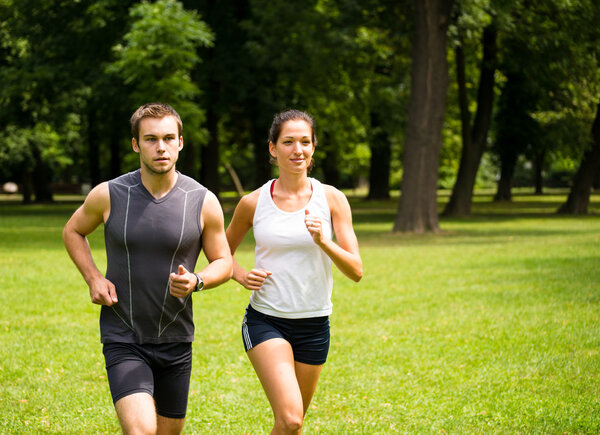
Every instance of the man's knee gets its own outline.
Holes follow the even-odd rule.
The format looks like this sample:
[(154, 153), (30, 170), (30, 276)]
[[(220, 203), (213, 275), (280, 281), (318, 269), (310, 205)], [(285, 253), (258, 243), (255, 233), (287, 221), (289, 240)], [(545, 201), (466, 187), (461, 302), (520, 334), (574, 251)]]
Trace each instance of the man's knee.
[(137, 435), (156, 434), (157, 430), (157, 419), (153, 397), (146, 393), (136, 393), (124, 397), (120, 399), (115, 403), (115, 407), (123, 433), (126, 435)]

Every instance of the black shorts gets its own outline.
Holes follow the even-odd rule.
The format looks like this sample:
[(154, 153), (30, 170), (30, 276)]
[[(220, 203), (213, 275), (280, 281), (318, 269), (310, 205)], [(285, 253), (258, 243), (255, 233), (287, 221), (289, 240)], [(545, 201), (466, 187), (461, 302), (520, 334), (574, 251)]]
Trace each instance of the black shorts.
[(154, 397), (157, 414), (169, 418), (184, 418), (186, 414), (192, 363), (192, 343), (139, 344), (131, 343), (105, 343), (103, 347), (109, 384), (111, 392), (113, 403), (126, 396), (144, 391)]
[(289, 342), (293, 350), (294, 360), (305, 364), (320, 365), (326, 363), (330, 342), (330, 325), (328, 316), (296, 319), (281, 318), (260, 313), (248, 305), (242, 325), (242, 337), (246, 351), (267, 340), (274, 338), (282, 338)]

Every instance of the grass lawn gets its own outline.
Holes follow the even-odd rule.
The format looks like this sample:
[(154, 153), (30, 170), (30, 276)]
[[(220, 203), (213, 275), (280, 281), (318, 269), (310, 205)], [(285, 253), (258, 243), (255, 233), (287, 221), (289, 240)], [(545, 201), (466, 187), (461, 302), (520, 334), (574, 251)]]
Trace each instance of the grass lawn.
[[(358, 285), (334, 272), (331, 352), (305, 423), (304, 433), (600, 433), (600, 195), (592, 196), (591, 216), (558, 216), (552, 213), (565, 198), (564, 192), (554, 192), (540, 197), (519, 191), (513, 203), (494, 204), (486, 191), (476, 197), (472, 216), (466, 219), (442, 219), (440, 235), (391, 235), (397, 200), (371, 202), (351, 200), (366, 275)], [(119, 428), (110, 397), (99, 340), (98, 307), (90, 303), (87, 288), (63, 247), (60, 230), (78, 203), (71, 201), (50, 205), (25, 207), (0, 199), (0, 433), (119, 433)], [(196, 328), (193, 372), (185, 433), (260, 434), (269, 432), (272, 419), (269, 405), (243, 350), (239, 329), (249, 294), (232, 280), (221, 287), (194, 296)], [(101, 228), (89, 238), (99, 268), (106, 267)], [(249, 239), (239, 249), (239, 261), (249, 267), (254, 254)], [(228, 218), (234, 202), (228, 198), (224, 203)], [(440, 194), (440, 208), (449, 197)]]

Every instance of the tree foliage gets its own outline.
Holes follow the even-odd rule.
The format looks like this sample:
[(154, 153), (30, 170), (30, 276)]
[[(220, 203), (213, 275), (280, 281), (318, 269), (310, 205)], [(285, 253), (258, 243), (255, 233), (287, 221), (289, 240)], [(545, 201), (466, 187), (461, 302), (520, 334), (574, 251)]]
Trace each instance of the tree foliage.
[[(423, 212), (423, 204), (433, 204), (437, 187), (453, 187), (460, 196), (458, 214), (467, 214), (474, 187), (483, 173), (501, 173), (497, 197), (509, 200), (516, 174), (526, 173), (539, 190), (560, 170), (562, 179), (572, 177), (591, 143), (589, 134), (599, 100), (598, 27), (600, 5), (592, 0), (456, 0), (440, 35), (452, 78), (446, 108), (434, 116), (445, 119), (440, 129), (428, 117), (432, 112), (415, 110), (435, 94), (432, 107), (443, 108), (440, 88), (447, 85), (418, 69), (419, 56), (432, 58), (432, 46), (419, 44), (411, 35), (421, 24), (414, 13), (425, 2), (370, 0), (310, 0), (298, 3), (281, 0), (77, 0), (0, 0), (0, 138), (1, 179), (19, 181), (35, 200), (51, 200), (51, 182), (99, 182), (136, 166), (135, 156), (131, 153), (127, 119), (138, 105), (158, 99), (173, 104), (184, 120), (186, 144), (179, 167), (218, 193), (222, 184), (231, 189), (233, 180), (254, 189), (272, 175), (265, 142), (273, 113), (293, 106), (315, 115), (319, 140), (314, 176), (339, 187), (356, 187), (367, 182), (369, 198), (384, 198), (403, 182), (398, 222)], [(395, 229), (437, 231), (436, 211), (429, 206), (425, 225), (398, 223)], [(429, 144), (430, 150), (417, 154), (428, 177), (409, 181), (418, 167), (412, 160), (415, 143)], [(489, 68), (490, 32), (493, 28), (497, 66)], [(416, 84), (429, 76), (429, 94), (417, 94)], [(520, 161), (532, 162), (533, 170), (523, 171)], [(460, 172), (468, 165), (467, 177)]]
[(202, 123), (204, 119), (204, 112), (196, 103), (200, 90), (197, 84), (192, 81), (191, 73), (200, 61), (197, 51), (198, 47), (211, 45), (213, 41), (213, 34), (195, 11), (185, 11), (180, 2), (172, 0), (159, 0), (155, 2), (142, 2), (131, 8), (130, 15), (132, 22), (131, 29), (123, 36), (123, 43), (117, 43), (113, 49), (117, 60), (108, 67), (107, 71), (117, 73), (130, 88), (133, 108), (150, 101), (164, 101), (174, 106), (189, 126), (188, 137), (194, 141), (205, 140), (202, 134)]

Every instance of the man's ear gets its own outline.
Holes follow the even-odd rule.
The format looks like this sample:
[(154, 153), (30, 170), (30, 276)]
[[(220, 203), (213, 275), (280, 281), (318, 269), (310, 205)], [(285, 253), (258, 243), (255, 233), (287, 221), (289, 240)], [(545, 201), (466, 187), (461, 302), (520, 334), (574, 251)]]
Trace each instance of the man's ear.
[(132, 147), (134, 151), (134, 152), (138, 153), (140, 152), (139, 147), (135, 138), (132, 138)]
[(178, 151), (181, 151), (183, 149), (184, 143), (183, 138), (181, 135), (179, 138), (179, 142)]

